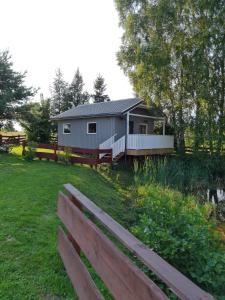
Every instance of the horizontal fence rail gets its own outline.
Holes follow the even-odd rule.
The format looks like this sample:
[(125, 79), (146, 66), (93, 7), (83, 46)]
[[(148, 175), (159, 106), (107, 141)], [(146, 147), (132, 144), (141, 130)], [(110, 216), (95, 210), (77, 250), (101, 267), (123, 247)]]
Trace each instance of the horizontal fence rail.
[[(125, 300), (137, 300), (154, 299), (163, 300), (168, 299), (162, 291), (121, 252), (113, 244), (82, 212), (69, 198), (60, 192), (58, 202), (58, 215), (70, 234), (70, 240), (72, 238), (79, 246), (105, 284), (116, 299)], [(95, 297), (89, 298), (84, 298), (84, 291), (86, 288), (86, 282), (82, 280), (76, 284), (81, 286), (82, 291), (79, 295), (79, 289), (75, 289), (80, 299), (100, 299)], [(63, 259), (64, 253), (61, 249), (61, 244), (59, 238), (59, 251), (67, 270), (69, 269), (72, 264), (72, 259), (71, 261)], [(64, 235), (65, 240), (69, 243), (67, 238)], [(75, 279), (68, 272), (68, 275)], [(78, 273), (78, 268), (74, 273)], [(78, 264), (82, 264), (80, 260)], [(90, 281), (88, 285), (92, 285)], [(74, 253), (76, 252), (74, 248)]]
[[(213, 149), (215, 150), (211, 152), (210, 148), (208, 147), (202, 147), (204, 146), (199, 147), (196, 151), (194, 148), (195, 147), (188, 146), (190, 147), (186, 146), (185, 148), (185, 152), (188, 153), (201, 153), (212, 154), (216, 154), (217, 152), (217, 150)], [(225, 148), (221, 149), (220, 153), (223, 155), (225, 155)]]
[[(41, 160), (42, 159), (52, 160), (56, 161), (60, 160), (60, 158), (63, 152), (67, 153), (69, 156), (68, 160), (69, 160), (71, 164), (79, 163), (82, 164), (87, 164), (93, 166), (97, 166), (98, 164), (105, 163), (111, 163), (112, 161), (112, 149), (88, 149), (73, 147), (68, 147), (62, 146), (55, 144), (44, 144), (43, 143), (35, 145), (35, 156)], [(24, 140), (23, 145), (22, 155), (26, 155), (26, 150), (27, 144)], [(107, 157), (101, 157), (101, 154), (107, 154)], [(44, 150), (48, 150), (47, 152)], [(79, 156), (74, 156), (77, 155)]]
[[(84, 253), (92, 265), (104, 282), (112, 294), (116, 299), (124, 300), (168, 299), (159, 287), (154, 283), (123, 254), (119, 251), (105, 235), (101, 232), (99, 228), (84, 215), (83, 211), (87, 211), (99, 221), (127, 248), (164, 282), (179, 299), (202, 300), (210, 300), (214, 299), (213, 297), (201, 289), (181, 273), (169, 264), (153, 251), (146, 246), (90, 200), (78, 190), (70, 184), (64, 185), (67, 195), (60, 192), (58, 199), (58, 215), (68, 231), (67, 237), (60, 229), (58, 243), (58, 248), (68, 274), (80, 299), (102, 299), (96, 291), (96, 287), (88, 275), (85, 267), (79, 258), (80, 250)], [(87, 288), (92, 295), (87, 297)]]
[(0, 134), (0, 145), (4, 145), (17, 144), (22, 144), (26, 139), (26, 135), (4, 135)]

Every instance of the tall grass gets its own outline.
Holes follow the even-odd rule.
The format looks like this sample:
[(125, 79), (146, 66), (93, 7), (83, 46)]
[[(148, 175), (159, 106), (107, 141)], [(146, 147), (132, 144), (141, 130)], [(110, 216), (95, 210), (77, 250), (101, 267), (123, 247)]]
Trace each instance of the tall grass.
[(147, 158), (142, 165), (135, 160), (134, 166), (136, 184), (143, 184), (154, 183), (174, 188), (185, 194), (193, 194), (206, 197), (207, 188), (208, 189), (224, 188), (225, 184), (225, 161), (224, 157), (214, 157), (206, 155), (197, 156), (191, 155), (184, 156), (175, 156), (164, 158)]

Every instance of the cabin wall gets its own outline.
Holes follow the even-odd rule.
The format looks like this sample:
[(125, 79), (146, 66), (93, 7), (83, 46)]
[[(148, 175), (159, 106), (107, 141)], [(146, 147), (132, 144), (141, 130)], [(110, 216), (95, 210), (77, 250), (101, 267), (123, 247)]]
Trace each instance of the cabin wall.
[[(68, 120), (58, 121), (58, 144), (63, 146), (67, 146), (85, 148), (91, 149), (98, 148), (100, 143), (101, 143), (115, 134), (115, 117), (103, 117), (101, 118), (88, 118)], [(97, 130), (97, 134), (87, 134), (87, 122), (96, 122)], [(71, 134), (63, 134), (63, 123), (71, 123)]]
[(126, 116), (122, 116), (124, 117), (115, 117), (115, 133), (117, 134), (115, 138), (115, 140), (117, 140), (126, 134)]
[(154, 128), (154, 119), (147, 118), (141, 117), (131, 116), (130, 115), (129, 120), (134, 122), (134, 130), (133, 134), (138, 134), (140, 133), (139, 128), (141, 124), (147, 124), (147, 134), (153, 134)]
[[(63, 146), (67, 146), (83, 148), (91, 149), (98, 148), (100, 144), (115, 134), (115, 140), (117, 140), (126, 134), (126, 115), (119, 117), (109, 117), (87, 118), (80, 119), (62, 120), (58, 121), (58, 144)], [(134, 122), (134, 134), (140, 134), (139, 128), (140, 124), (148, 124), (148, 134), (152, 134), (154, 129), (154, 120), (149, 118), (130, 116), (129, 120)], [(97, 130), (97, 134), (87, 134), (87, 123), (96, 121)], [(71, 123), (71, 134), (63, 134), (63, 123)], [(142, 114), (147, 113), (144, 111), (134, 111), (137, 113)]]

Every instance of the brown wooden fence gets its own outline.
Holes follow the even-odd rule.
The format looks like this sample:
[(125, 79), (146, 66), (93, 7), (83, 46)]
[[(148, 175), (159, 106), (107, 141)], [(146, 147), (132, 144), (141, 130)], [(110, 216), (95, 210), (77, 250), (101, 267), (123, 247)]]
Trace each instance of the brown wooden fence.
[(21, 144), (26, 140), (26, 136), (24, 135), (4, 135), (0, 134), (0, 145), (4, 145), (17, 144)]
[[(211, 152), (209, 147), (199, 147), (198, 152), (199, 153), (208, 154), (212, 153)], [(188, 153), (193, 153), (195, 152), (193, 148), (194, 147), (186, 146), (185, 148), (185, 152)], [(224, 155), (225, 155), (225, 149), (224, 147), (221, 151), (221, 154)], [(212, 152), (215, 153), (216, 153), (216, 151)]]
[(65, 184), (66, 195), (60, 192), (58, 198), (58, 215), (66, 229), (67, 234), (60, 228), (58, 235), (58, 249), (69, 277), (80, 300), (93, 299), (104, 299), (93, 281), (80, 257), (80, 252), (82, 251), (103, 281), (115, 299), (122, 300), (168, 299), (162, 290), (149, 278), (109, 240), (95, 224), (85, 216), (84, 212), (87, 211), (99, 221), (125, 246), (137, 257), (169, 287), (173, 293), (177, 295), (179, 299), (202, 300), (214, 299), (213, 297), (201, 289), (154, 252), (147, 247), (91, 201), (74, 187), (70, 184)]
[[(87, 149), (81, 148), (69, 147), (60, 146), (56, 144), (42, 144), (44, 143), (36, 145), (36, 149), (35, 153), (36, 157), (40, 159), (40, 160), (44, 158), (44, 159), (57, 161), (59, 160), (60, 152), (67, 151), (69, 150), (70, 156), (69, 161), (70, 159), (71, 164), (79, 163), (82, 164), (87, 164), (93, 166), (97, 166), (98, 164), (105, 163), (111, 163), (112, 161), (112, 149)], [(23, 143), (23, 147), (22, 154), (25, 155), (27, 144), (25, 140)], [(100, 154), (106, 154), (107, 156), (103, 156), (102, 158)], [(48, 151), (50, 150), (51, 152)], [(75, 155), (80, 155), (78, 156)]]

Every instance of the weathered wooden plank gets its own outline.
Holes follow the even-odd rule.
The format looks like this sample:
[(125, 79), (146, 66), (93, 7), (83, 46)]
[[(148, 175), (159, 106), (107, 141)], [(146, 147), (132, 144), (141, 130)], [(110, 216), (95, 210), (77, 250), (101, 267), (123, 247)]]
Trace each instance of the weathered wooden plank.
[(35, 152), (35, 156), (38, 158), (44, 158), (54, 160), (56, 160), (56, 155), (54, 153), (40, 152)]
[(37, 148), (44, 149), (50, 149), (54, 150), (58, 148), (59, 147), (55, 144), (49, 144), (41, 143), (37, 145)]
[(134, 254), (160, 278), (163, 282), (167, 284), (172, 290), (180, 299), (201, 300), (210, 300), (214, 299), (213, 297), (201, 289), (190, 280), (163, 259), (153, 251), (136, 238), (128, 231), (92, 202), (84, 195), (78, 190), (70, 184), (65, 184), (64, 186), (67, 192), (72, 196), (86, 209), (92, 214), (112, 233)]
[(70, 160), (71, 158), (71, 163), (80, 163), (93, 165), (97, 164), (98, 161), (97, 158), (80, 157), (71, 157)]
[(162, 291), (121, 252), (116, 248), (113, 244), (81, 211), (64, 195), (60, 192), (58, 203), (58, 215), (70, 233), (75, 239), (90, 262), (107, 286), (116, 299), (121, 300), (141, 300), (152, 299), (157, 300), (168, 299)]
[(100, 293), (83, 263), (73, 247), (73, 246), (61, 228), (58, 233), (58, 249), (68, 275), (77, 294), (80, 300), (102, 300), (104, 299)]

